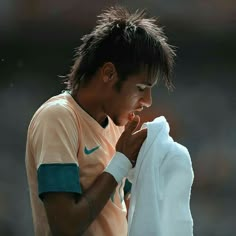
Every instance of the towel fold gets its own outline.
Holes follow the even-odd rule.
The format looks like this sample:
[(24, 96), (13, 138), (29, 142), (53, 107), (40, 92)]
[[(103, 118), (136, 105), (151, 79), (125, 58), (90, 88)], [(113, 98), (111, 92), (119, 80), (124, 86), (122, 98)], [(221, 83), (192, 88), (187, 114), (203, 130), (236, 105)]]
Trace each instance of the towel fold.
[(193, 221), (190, 209), (190, 200), (191, 188), (194, 176), (190, 156), (188, 150), (183, 146), (174, 141), (169, 135), (169, 126), (165, 117), (161, 116), (150, 122), (145, 123), (143, 126), (147, 128), (147, 137), (140, 150), (137, 160), (135, 168), (130, 170), (128, 178), (132, 183), (131, 196), (128, 215), (128, 236), (141, 236), (145, 235), (150, 236), (193, 236)]

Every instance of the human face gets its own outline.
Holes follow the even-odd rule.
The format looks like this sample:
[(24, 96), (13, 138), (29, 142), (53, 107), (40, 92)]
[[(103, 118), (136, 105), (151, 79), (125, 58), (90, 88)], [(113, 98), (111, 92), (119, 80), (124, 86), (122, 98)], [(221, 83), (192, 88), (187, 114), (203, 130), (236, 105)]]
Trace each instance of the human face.
[(122, 84), (120, 91), (117, 91), (116, 88), (113, 88), (113, 94), (108, 102), (109, 106), (109, 112), (108, 114), (115, 124), (121, 126), (125, 125), (129, 120), (131, 120), (135, 113), (142, 111), (144, 107), (150, 107), (152, 103), (152, 99), (151, 88), (155, 85), (156, 81), (153, 83), (147, 82), (147, 77), (145, 73), (141, 73), (141, 74), (133, 76), (128, 77)]

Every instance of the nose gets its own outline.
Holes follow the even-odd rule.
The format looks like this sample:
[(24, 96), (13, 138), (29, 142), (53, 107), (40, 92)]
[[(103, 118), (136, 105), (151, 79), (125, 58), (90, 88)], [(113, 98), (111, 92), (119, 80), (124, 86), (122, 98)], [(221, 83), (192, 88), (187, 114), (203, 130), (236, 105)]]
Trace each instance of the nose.
[(152, 105), (152, 93), (151, 88), (146, 88), (142, 98), (140, 99), (140, 103), (142, 106), (149, 107)]

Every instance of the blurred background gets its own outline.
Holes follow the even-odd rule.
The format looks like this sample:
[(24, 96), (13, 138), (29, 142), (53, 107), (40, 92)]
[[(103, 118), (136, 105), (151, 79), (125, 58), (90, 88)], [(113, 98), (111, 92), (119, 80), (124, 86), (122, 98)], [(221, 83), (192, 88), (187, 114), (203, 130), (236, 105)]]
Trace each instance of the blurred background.
[(173, 78), (176, 89), (170, 93), (161, 83), (153, 92), (153, 107), (148, 111), (144, 111), (142, 116), (144, 120), (152, 119), (157, 116), (164, 115), (170, 123), (172, 136), (188, 148), (191, 155), (195, 176), (191, 199), (191, 208), (194, 221), (194, 234), (198, 236), (236, 236), (236, 213), (235, 209), (236, 193), (236, 97), (235, 93), (236, 85), (236, 5), (234, 0), (178, 0), (174, 1), (166, 0), (153, 0), (119, 1), (109, 0), (91, 1), (69, 0), (65, 1), (47, 0), (0, 0), (0, 124), (1, 128), (0, 143), (0, 236), (18, 235), (31, 236), (33, 232), (30, 203), (26, 177), (24, 156), (27, 128), (33, 114), (40, 105), (51, 96), (60, 93), (64, 88), (58, 75), (64, 75), (68, 73), (71, 66), (75, 48), (80, 45), (80, 39), (82, 35), (89, 32), (95, 24), (97, 15), (106, 7), (116, 4), (127, 6), (131, 10), (146, 8), (150, 16), (156, 16), (169, 39), (169, 43), (177, 47), (177, 55)]

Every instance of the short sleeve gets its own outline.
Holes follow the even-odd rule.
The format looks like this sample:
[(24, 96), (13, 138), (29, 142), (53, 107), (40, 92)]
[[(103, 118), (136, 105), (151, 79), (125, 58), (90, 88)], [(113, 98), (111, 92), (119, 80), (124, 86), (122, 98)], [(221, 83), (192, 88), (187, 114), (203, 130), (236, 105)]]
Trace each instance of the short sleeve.
[(163, 231), (163, 235), (173, 236), (178, 235), (186, 236), (193, 235), (193, 222), (190, 210), (190, 202), (191, 188), (193, 181), (193, 173), (191, 161), (190, 156), (186, 148), (178, 144), (174, 144), (176, 145), (173, 151), (163, 163), (161, 167), (161, 175), (163, 178), (163, 193), (163, 203), (162, 207), (163, 215), (162, 222), (164, 233)]
[(47, 106), (38, 112), (38, 113), (34, 118), (31, 127), (31, 145), (33, 154), (37, 168), (38, 188), (39, 197), (41, 197), (43, 193), (50, 192), (68, 192), (81, 193), (81, 190), (79, 178), (79, 167), (77, 155), (78, 149), (78, 126), (76, 118), (72, 110), (64, 104), (58, 102)]

